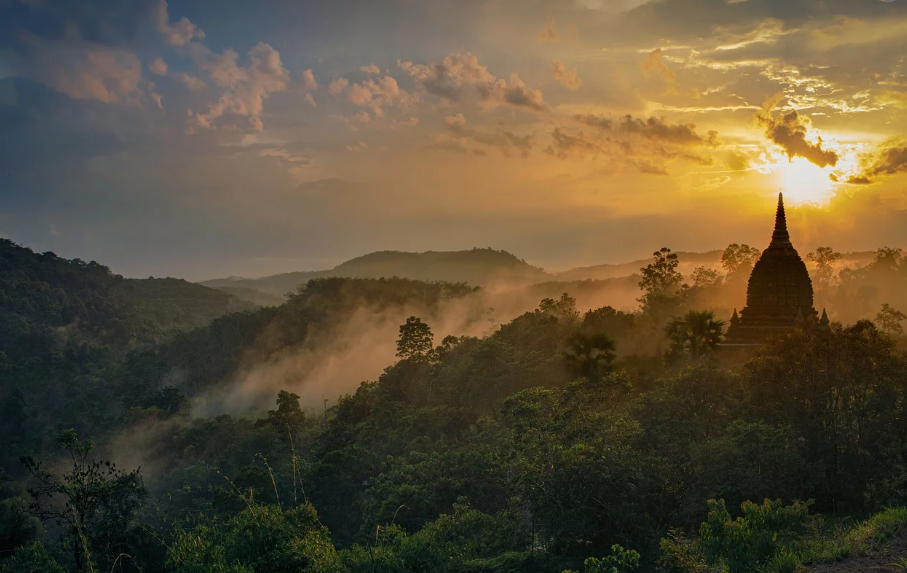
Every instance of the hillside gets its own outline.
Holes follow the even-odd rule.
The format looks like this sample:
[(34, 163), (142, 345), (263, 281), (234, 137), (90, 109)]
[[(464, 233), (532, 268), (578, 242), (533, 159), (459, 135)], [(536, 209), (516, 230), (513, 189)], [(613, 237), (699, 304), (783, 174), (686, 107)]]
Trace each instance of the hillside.
[[(587, 267), (580, 267), (554, 274), (557, 281), (570, 281), (590, 279), (601, 280), (612, 278), (625, 277), (638, 273), (640, 269), (651, 263), (653, 259), (649, 258), (623, 263), (594, 265)], [(720, 262), (722, 250), (716, 250), (703, 253), (677, 252), (681, 265), (679, 271), (686, 274), (692, 271), (695, 266), (717, 266)]]
[(490, 249), (473, 249), (468, 251), (452, 251), (448, 252), (430, 251), (419, 253), (392, 251), (375, 252), (349, 260), (329, 270), (293, 272), (254, 279), (234, 277), (204, 281), (199, 284), (214, 288), (244, 288), (271, 294), (282, 295), (295, 291), (298, 286), (312, 279), (333, 277), (348, 278), (388, 278), (395, 277), (425, 281), (464, 282), (473, 285), (485, 285), (498, 282), (511, 282), (526, 284), (541, 282), (550, 278), (548, 274), (507, 252)]
[(0, 240), (0, 322), (4, 335), (0, 337), (0, 352), (15, 352), (16, 340), (21, 337), (45, 337), (53, 333), (77, 338), (85, 342), (101, 342), (125, 345), (157, 338), (166, 331), (201, 326), (226, 313), (252, 308), (250, 304), (234, 296), (180, 279), (126, 279), (101, 264), (61, 258), (50, 252), (39, 254), (8, 240)]

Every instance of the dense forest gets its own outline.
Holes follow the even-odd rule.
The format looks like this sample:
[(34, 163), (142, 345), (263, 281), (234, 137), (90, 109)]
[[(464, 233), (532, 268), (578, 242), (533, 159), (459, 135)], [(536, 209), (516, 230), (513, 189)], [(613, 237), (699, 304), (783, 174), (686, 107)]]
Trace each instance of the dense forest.
[[(864, 267), (839, 269), (840, 254), (827, 247), (810, 254), (817, 307), (833, 317), (828, 325), (811, 320), (755, 349), (721, 347), (726, 317), (743, 303), (747, 278), (759, 251), (733, 244), (722, 253), (720, 270), (702, 266), (683, 276), (677, 255), (664, 248), (637, 274), (637, 310), (584, 306), (581, 292), (547, 293), (583, 284), (553, 283), (520, 292), (538, 298), (514, 318), (494, 314), (481, 287), (406, 279), (319, 278), (302, 285), (279, 305), (253, 308), (227, 294), (173, 279), (125, 280), (99, 264), (37, 254), (6, 241), (0, 244), (0, 565), (2, 573), (87, 571), (260, 572), (583, 572), (674, 571), (781, 572), (872, 559), (893, 571), (907, 565), (907, 363), (900, 308), (907, 308), (907, 259), (899, 249), (884, 248)], [(355, 362), (377, 344), (390, 350), (379, 376), (315, 395), (309, 381), (324, 361)]]

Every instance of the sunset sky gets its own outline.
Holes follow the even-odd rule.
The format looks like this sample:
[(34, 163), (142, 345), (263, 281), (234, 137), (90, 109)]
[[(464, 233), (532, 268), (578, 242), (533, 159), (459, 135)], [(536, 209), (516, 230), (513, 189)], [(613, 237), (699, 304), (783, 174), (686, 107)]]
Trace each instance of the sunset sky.
[(844, 251), (907, 245), (907, 0), (261, 0), (0, 0), (0, 235), (40, 251), (99, 261), (128, 276), (178, 276), (193, 280), (325, 268), (373, 250), (454, 250), (488, 246), (508, 251), (551, 270), (644, 257), (660, 247), (704, 251), (739, 241), (765, 248), (779, 189), (785, 193), (792, 237), (801, 254), (822, 244)]

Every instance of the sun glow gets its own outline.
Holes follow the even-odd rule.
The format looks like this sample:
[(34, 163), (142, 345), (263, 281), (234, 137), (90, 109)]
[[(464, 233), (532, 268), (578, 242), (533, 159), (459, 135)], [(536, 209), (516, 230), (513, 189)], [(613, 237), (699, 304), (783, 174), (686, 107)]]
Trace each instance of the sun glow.
[(829, 141), (825, 145), (825, 149), (836, 151), (838, 158), (835, 166), (820, 167), (803, 157), (797, 156), (790, 158), (780, 149), (767, 150), (762, 153), (759, 162), (753, 167), (759, 172), (773, 176), (773, 190), (780, 189), (791, 204), (801, 204), (808, 203), (818, 205), (826, 204), (849, 177), (857, 173), (859, 156), (864, 146), (858, 145), (847, 145)]
[(836, 183), (830, 178), (831, 172), (825, 168), (821, 168), (802, 157), (795, 157), (790, 161), (785, 157), (777, 166), (776, 171), (781, 189), (786, 197), (793, 203), (823, 203), (833, 196)]

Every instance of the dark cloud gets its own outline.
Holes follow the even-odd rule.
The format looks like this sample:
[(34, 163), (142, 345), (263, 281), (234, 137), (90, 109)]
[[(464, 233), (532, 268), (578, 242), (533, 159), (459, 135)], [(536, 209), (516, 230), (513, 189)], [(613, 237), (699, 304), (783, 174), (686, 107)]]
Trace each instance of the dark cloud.
[(663, 142), (681, 146), (715, 146), (719, 143), (717, 131), (709, 131), (706, 136), (702, 136), (697, 133), (695, 124), (674, 124), (662, 117), (651, 117), (647, 119), (635, 118), (630, 115), (626, 115), (616, 122), (607, 117), (599, 115), (586, 114), (573, 116), (576, 120), (583, 124), (616, 134), (624, 134), (642, 137), (649, 140)]
[(668, 173), (664, 164), (653, 162), (652, 157), (670, 160), (679, 160), (704, 165), (713, 165), (713, 158), (709, 155), (703, 155), (695, 152), (695, 148), (710, 148), (719, 145), (718, 133), (710, 130), (706, 136), (698, 134), (694, 124), (671, 123), (664, 118), (654, 117), (643, 119), (627, 115), (615, 121), (606, 116), (587, 114), (575, 115), (573, 119), (582, 125), (593, 128), (593, 131), (582, 130), (571, 132), (565, 127), (556, 127), (552, 133), (552, 141), (545, 151), (550, 155), (563, 159), (593, 159), (601, 157), (612, 163), (629, 165), (641, 173), (662, 175)]
[(445, 124), (449, 133), (444, 135), (435, 141), (433, 147), (459, 153), (471, 152), (477, 154), (484, 154), (483, 150), (479, 148), (470, 149), (467, 145), (468, 141), (498, 149), (502, 154), (509, 157), (514, 152), (525, 158), (529, 156), (535, 144), (535, 135), (519, 135), (507, 130), (500, 129), (496, 130), (475, 129), (466, 127), (466, 120), (462, 113), (457, 115), (445, 118)]
[(808, 118), (803, 117), (795, 110), (773, 116), (770, 105), (756, 116), (757, 123), (764, 128), (766, 138), (783, 148), (789, 159), (799, 155), (820, 167), (835, 166), (838, 161), (838, 156), (835, 151), (822, 148), (823, 140), (818, 137), (816, 143), (810, 143), (806, 138), (811, 126)]
[(861, 172), (850, 177), (847, 182), (853, 184), (870, 184), (879, 177), (907, 173), (907, 138), (900, 137), (888, 140), (877, 150), (865, 156), (861, 162), (862, 168)]

